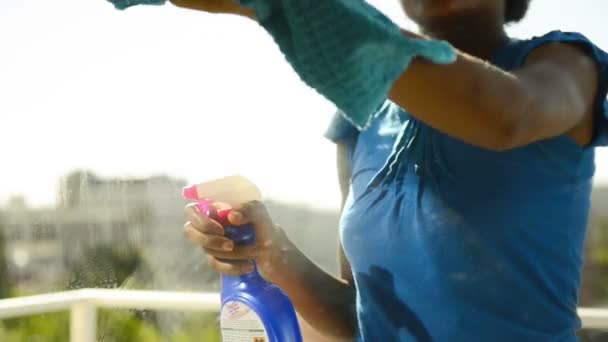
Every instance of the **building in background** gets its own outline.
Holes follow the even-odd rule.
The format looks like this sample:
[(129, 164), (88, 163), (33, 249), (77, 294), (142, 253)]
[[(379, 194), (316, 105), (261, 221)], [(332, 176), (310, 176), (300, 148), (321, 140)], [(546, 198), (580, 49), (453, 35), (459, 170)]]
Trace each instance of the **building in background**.
[(17, 276), (20, 284), (26, 287), (43, 288), (64, 273), (72, 265), (78, 261), (86, 250), (95, 246), (104, 245), (116, 247), (145, 247), (158, 241), (163, 230), (176, 232), (181, 227), (174, 225), (183, 218), (183, 201), (180, 196), (180, 189), (185, 185), (184, 181), (162, 176), (144, 179), (102, 179), (89, 172), (73, 172), (60, 181), (57, 205), (53, 208), (29, 209), (24, 198), (13, 198), (1, 212), (0, 226), (3, 230), (6, 240), (6, 253), (10, 271)]

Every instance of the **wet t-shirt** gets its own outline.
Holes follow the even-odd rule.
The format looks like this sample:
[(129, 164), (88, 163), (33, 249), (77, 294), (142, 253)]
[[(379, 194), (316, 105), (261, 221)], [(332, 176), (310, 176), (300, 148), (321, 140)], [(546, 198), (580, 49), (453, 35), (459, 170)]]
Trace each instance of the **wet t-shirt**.
[(503, 46), (491, 62), (505, 70), (513, 70), (522, 66), (530, 52), (545, 43), (562, 42), (578, 45), (595, 60), (600, 70), (600, 83), (594, 107), (595, 133), (592, 145), (583, 149), (567, 136), (556, 137), (504, 152), (494, 152), (459, 141), (422, 123), (394, 104), (388, 103), (375, 115), (371, 127), (360, 133), (337, 115), (328, 132), (329, 139), (348, 145), (352, 178), (350, 192), (341, 221), (341, 240), (354, 274), (357, 291), (358, 339), (365, 341), (448, 341), (453, 342), (496, 341), (576, 341), (575, 331), (581, 326), (576, 311), (594, 168), (594, 148), (608, 143), (608, 126), (606, 96), (608, 89), (608, 56), (580, 34), (556, 31), (530, 40), (514, 40)]

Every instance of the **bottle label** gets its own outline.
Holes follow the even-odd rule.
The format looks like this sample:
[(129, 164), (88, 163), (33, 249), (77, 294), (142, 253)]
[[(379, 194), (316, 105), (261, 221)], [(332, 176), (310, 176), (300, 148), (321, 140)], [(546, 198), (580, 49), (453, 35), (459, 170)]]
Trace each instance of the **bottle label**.
[(254, 310), (243, 303), (236, 301), (230, 301), (225, 303), (222, 309), (220, 318), (221, 320), (222, 342), (269, 342), (269, 338), (263, 322)]

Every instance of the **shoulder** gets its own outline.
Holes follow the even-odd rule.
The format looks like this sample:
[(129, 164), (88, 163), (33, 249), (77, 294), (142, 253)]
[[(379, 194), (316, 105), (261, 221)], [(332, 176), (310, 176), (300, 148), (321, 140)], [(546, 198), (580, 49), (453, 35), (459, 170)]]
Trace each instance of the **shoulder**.
[[(524, 65), (529, 59), (533, 55), (539, 56), (539, 52), (545, 51), (545, 57), (549, 54), (576, 54), (580, 57), (585, 56), (594, 61), (603, 67), (608, 64), (608, 54), (601, 49), (583, 34), (575, 32), (567, 32), (555, 30), (542, 35), (522, 40), (516, 39), (512, 39), (510, 44), (499, 54), (497, 64), (508, 69), (517, 69)], [(558, 58), (563, 56), (554, 56)]]
[(575, 88), (584, 95), (594, 127), (592, 135), (592, 145), (608, 145), (608, 118), (606, 97), (608, 93), (608, 54), (581, 33), (574, 32), (552, 31), (544, 35), (520, 42), (522, 46), (520, 56), (520, 72), (539, 73), (551, 74), (550, 82), (558, 82), (569, 88)]
[(574, 58), (578, 62), (590, 61), (595, 63), (599, 69), (608, 68), (608, 54), (597, 46), (591, 40), (581, 33), (573, 32), (565, 32), (557, 30), (526, 40), (520, 41), (519, 57), (521, 64), (531, 61), (542, 59), (547, 60), (564, 60), (567, 58)]
[(534, 72), (550, 72), (552, 76), (551, 80), (555, 82), (562, 82), (571, 86), (580, 87), (583, 92), (587, 95), (590, 103), (596, 92), (602, 74), (601, 70), (604, 66), (580, 44), (568, 41), (561, 41), (549, 41), (531, 50), (524, 62), (521, 69), (528, 69)]

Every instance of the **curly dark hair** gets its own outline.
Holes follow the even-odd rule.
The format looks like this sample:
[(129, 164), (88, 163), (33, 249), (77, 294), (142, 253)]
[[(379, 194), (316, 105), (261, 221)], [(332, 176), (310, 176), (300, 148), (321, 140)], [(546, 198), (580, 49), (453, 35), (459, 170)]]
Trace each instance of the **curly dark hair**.
[(506, 0), (505, 21), (508, 23), (513, 22), (517, 22), (523, 19), (525, 16), (529, 7), (531, 0)]

